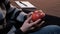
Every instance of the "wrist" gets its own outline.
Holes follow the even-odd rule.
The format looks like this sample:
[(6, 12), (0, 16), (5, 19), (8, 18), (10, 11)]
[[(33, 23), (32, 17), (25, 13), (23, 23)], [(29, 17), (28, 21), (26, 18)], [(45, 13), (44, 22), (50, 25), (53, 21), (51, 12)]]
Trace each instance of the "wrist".
[(22, 26), (20, 29), (22, 32), (26, 32), (26, 28), (25, 30)]

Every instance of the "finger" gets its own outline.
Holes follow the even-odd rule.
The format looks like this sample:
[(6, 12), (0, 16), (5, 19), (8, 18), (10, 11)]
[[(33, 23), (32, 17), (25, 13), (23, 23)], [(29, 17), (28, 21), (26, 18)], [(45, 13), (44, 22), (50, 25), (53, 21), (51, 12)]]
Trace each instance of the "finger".
[(41, 13), (41, 16), (42, 14), (44, 18), (45, 14), (46, 13)]
[(33, 13), (34, 12), (30, 12), (27, 16), (28, 17), (30, 17)]
[(33, 12), (30, 12), (29, 15), (33, 14)]
[(30, 30), (32, 30), (36, 27), (31, 27)]
[(39, 11), (43, 13), (43, 11), (41, 10), (37, 10)]
[(38, 10), (42, 13), (40, 14), (43, 15), (44, 18), (45, 14), (42, 10)]
[(33, 23), (32, 19), (30, 22), (31, 23)]
[(30, 18), (27, 18), (26, 22), (29, 22), (31, 20), (32, 16), (28, 17)]
[(30, 24), (32, 25), (36, 25), (34, 24), (40, 23), (38, 22), (42, 20), (40, 19), (38, 19), (38, 20), (32, 23)]
[(39, 24), (35, 26), (38, 27), (39, 27), (43, 24), (44, 24), (45, 21), (43, 21)]

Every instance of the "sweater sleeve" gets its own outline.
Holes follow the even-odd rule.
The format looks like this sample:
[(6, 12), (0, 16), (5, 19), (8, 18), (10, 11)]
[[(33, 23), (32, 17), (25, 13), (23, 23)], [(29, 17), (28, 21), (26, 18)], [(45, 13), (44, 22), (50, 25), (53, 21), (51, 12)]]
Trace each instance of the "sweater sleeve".
[(24, 34), (24, 32), (23, 32), (19, 29), (15, 31), (15, 34)]

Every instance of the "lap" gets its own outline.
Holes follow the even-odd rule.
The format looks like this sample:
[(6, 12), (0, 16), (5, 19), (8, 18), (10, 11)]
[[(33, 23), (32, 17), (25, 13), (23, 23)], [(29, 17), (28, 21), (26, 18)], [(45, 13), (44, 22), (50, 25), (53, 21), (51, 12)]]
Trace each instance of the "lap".
[(47, 26), (46, 26), (40, 29), (39, 31), (32, 33), (30, 34), (60, 34), (60, 26), (54, 25), (49, 25)]

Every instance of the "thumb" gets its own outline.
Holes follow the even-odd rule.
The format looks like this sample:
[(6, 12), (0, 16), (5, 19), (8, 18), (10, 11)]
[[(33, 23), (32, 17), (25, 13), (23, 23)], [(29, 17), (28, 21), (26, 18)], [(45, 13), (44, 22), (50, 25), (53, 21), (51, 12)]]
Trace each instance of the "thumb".
[(30, 18), (27, 18), (26, 22), (29, 22), (31, 20), (32, 16), (28, 17)]
[(30, 12), (27, 16), (27, 18), (31, 16), (33, 13), (34, 12)]

